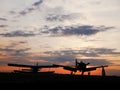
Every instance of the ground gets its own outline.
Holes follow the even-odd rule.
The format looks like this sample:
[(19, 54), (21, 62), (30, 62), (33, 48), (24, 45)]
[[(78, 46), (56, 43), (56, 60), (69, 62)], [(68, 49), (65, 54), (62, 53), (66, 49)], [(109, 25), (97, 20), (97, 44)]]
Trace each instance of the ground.
[[(103, 85), (108, 86), (115, 85), (117, 86), (120, 82), (120, 77), (116, 76), (86, 76), (76, 75), (62, 74), (46, 73), (0, 73), (0, 83), (1, 87), (3, 85), (7, 86), (7, 85), (15, 87), (18, 85), (19, 86), (27, 86), (28, 84), (28, 87), (36, 85), (36, 86), (40, 88), (41, 87), (42, 87), (46, 85), (46, 87), (43, 88), (48, 88), (47, 86), (61, 86), (61, 87), (58, 88), (62, 88), (63, 85), (65, 87), (69, 86), (68, 87), (74, 86), (81, 87), (86, 86), (85, 88), (87, 87), (88, 88), (87, 86), (94, 86), (98, 85), (102, 86)], [(100, 86), (99, 88), (101, 88)]]

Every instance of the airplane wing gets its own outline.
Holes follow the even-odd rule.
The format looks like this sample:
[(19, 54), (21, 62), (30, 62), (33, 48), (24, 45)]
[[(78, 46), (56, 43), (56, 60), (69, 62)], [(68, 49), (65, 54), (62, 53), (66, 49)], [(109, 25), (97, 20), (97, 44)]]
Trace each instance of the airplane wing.
[(103, 66), (98, 66), (86, 68), (84, 71), (90, 71), (98, 69), (96, 68), (108, 67), (108, 65), (101, 65)]
[(44, 68), (54, 68), (59, 66), (49, 65), (36, 65), (38, 64), (34, 65), (28, 65), (20, 64), (8, 63), (8, 66), (23, 67), (30, 68), (31, 70), (26, 69), (28, 70), (26, 71), (27, 70), (15, 70), (15, 72), (25, 72), (29, 72), (27, 71), (31, 72), (35, 73), (39, 71), (39, 69)]
[[(70, 70), (71, 71), (75, 71), (79, 70), (79, 68), (77, 68), (74, 66), (75, 67), (71, 66), (67, 66), (54, 64), (52, 65), (58, 67), (63, 67), (63, 69)], [(98, 69), (96, 68), (108, 67), (108, 65), (103, 65), (101, 66), (97, 66), (85, 68), (84, 71), (90, 71)], [(81, 70), (82, 69), (80, 69), (80, 70)]]
[(34, 66), (36, 65), (30, 65), (18, 64), (8, 63), (8, 66), (12, 66), (21, 67), (26, 67), (31, 68), (35, 67), (40, 68), (49, 68), (56, 67), (58, 66), (50, 65), (40, 65)]

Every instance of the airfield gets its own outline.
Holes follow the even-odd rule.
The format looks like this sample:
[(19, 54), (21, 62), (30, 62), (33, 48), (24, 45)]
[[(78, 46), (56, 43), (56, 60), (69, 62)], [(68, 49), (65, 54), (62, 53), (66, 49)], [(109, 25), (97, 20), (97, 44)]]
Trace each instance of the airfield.
[(33, 84), (31, 85), (36, 84), (41, 84), (39, 85), (46, 84), (55, 84), (53, 85), (58, 84), (64, 85), (67, 84), (71, 85), (74, 84), (113, 84), (111, 85), (115, 84), (119, 84), (120, 82), (120, 77), (116, 76), (98, 76), (90, 75), (92, 76), (84, 75), (85, 76), (78, 75), (62, 74), (57, 74), (50, 72), (46, 72), (48, 73), (0, 73), (0, 85), (2, 84), (7, 85), (22, 84)]

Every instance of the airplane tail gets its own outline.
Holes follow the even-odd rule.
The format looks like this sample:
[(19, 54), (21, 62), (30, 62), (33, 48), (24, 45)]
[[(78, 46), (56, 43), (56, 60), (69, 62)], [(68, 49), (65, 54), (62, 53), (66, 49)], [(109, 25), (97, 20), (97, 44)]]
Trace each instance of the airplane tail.
[(76, 58), (75, 60), (75, 66), (77, 67), (78, 66), (78, 62)]

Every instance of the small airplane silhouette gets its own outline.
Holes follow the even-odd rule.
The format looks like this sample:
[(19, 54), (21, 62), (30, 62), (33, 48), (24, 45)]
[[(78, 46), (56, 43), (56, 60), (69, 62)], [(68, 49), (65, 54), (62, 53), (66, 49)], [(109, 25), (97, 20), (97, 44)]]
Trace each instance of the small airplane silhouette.
[(80, 71), (82, 76), (83, 74), (84, 76), (84, 72), (88, 72), (89, 75), (90, 73), (90, 71), (96, 70), (98, 68), (102, 68), (102, 76), (105, 76), (106, 75), (104, 67), (108, 67), (108, 65), (95, 66), (91, 67), (87, 67), (87, 65), (91, 64), (89, 63), (85, 63), (81, 61), (79, 63), (76, 58), (75, 60), (75, 65), (73, 66), (69, 66), (61, 65), (53, 64), (54, 66), (59, 67), (63, 67), (63, 69), (71, 71), (71, 74), (76, 73), (74, 72)]
[[(16, 72), (30, 72), (35, 73), (39, 72), (41, 68), (55, 68), (57, 66), (51, 65), (38, 65), (38, 63), (35, 64), (37, 65), (32, 65), (18, 64), (12, 63), (8, 63), (8, 67), (9, 66), (22, 67), (29, 68), (29, 69), (15, 70), (13, 71)], [(52, 73), (54, 71), (48, 71)]]

